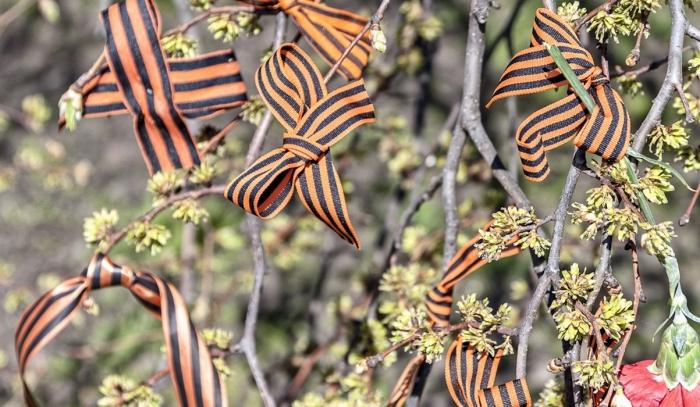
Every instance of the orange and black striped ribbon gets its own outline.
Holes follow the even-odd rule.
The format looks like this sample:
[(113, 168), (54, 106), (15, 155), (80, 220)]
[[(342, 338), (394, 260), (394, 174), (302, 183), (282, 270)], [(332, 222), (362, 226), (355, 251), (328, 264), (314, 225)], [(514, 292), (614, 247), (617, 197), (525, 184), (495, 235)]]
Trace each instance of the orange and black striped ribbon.
[[(490, 361), (484, 360), (477, 363), (466, 364), (466, 359), (461, 362), (463, 366), (468, 366), (470, 379), (468, 388), (458, 382), (448, 382), (448, 387), (453, 400), (460, 406), (476, 407), (495, 406), (511, 407), (516, 406), (530, 406), (530, 396), (524, 379), (510, 382), (492, 389), (497, 362), (491, 373), (493, 360), (500, 361), (500, 356)], [(472, 273), (485, 265), (487, 261), (480, 257), (477, 246), (482, 240), (479, 235), (468, 242), (453, 256), (443, 277), (426, 295), (425, 304), (428, 317), (434, 327), (444, 327), (448, 326), (454, 300), (453, 293), (454, 287)], [(425, 359), (417, 355), (405, 368), (390, 397), (390, 406), (401, 406), (405, 404), (418, 371)], [(516, 389), (523, 394), (528, 404), (507, 404), (501, 389)], [(500, 258), (510, 257), (521, 252), (522, 248), (515, 244), (520, 236), (514, 234), (506, 243), (506, 247), (501, 253)], [(474, 384), (477, 377), (492, 378), (482, 387), (478, 387)], [(454, 356), (456, 339), (447, 355), (447, 362), (453, 362), (449, 358)], [(492, 400), (502, 400), (504, 404), (482, 404)], [(467, 370), (461, 367), (459, 371), (462, 377), (467, 374)], [(475, 401), (483, 396), (485, 401), (480, 405)], [(489, 222), (483, 229), (488, 230), (493, 222)], [(492, 391), (498, 391), (500, 395), (493, 397)], [(478, 370), (488, 367), (488, 372)], [(460, 351), (461, 356), (468, 353)], [(446, 379), (448, 373), (446, 363)], [(521, 399), (509, 399), (513, 401)]]
[(227, 405), (224, 383), (212, 362), (208, 348), (190, 320), (186, 304), (176, 288), (156, 275), (145, 272), (136, 272), (125, 266), (118, 266), (101, 254), (96, 254), (85, 271), (80, 276), (65, 281), (42, 296), (23, 313), (19, 320), (15, 336), (15, 348), (27, 405), (38, 406), (25, 380), (24, 375), (29, 361), (69, 324), (85, 300), (92, 291), (108, 287), (123, 286), (152, 314), (162, 321), (169, 371), (179, 405), (186, 406), (210, 407)]
[[(425, 302), (428, 316), (433, 324), (437, 326), (445, 326), (449, 325), (449, 318), (452, 310), (453, 300), (453, 290), (456, 285), (473, 272), (477, 270), (488, 262), (480, 257), (476, 245), (481, 242), (481, 236), (476, 236), (462, 247), (451, 260), (447, 270), (442, 278), (427, 294)], [(519, 253), (523, 250), (514, 243), (519, 239), (518, 235), (514, 235), (506, 244), (506, 248), (501, 253), (500, 258), (510, 257)], [(490, 223), (485, 226), (486, 231), (490, 227)]]
[[(189, 58), (170, 58), (166, 60), (173, 89), (174, 104), (180, 114), (189, 119), (211, 117), (226, 110), (241, 106), (247, 99), (245, 84), (241, 76), (239, 64), (233, 50), (227, 49), (213, 52)], [(83, 103), (83, 118), (106, 117), (128, 113), (123, 95), (118, 86), (117, 79), (106, 63), (98, 72), (96, 76), (87, 82), (80, 90)], [(65, 120), (60, 117), (59, 127), (64, 126)]]
[(619, 94), (610, 87), (609, 79), (595, 63), (591, 55), (581, 44), (573, 28), (554, 12), (541, 8), (536, 11), (530, 47), (516, 54), (510, 62), (500, 79), (487, 108), (496, 101), (511, 96), (533, 94), (568, 85), (567, 81), (548, 52), (546, 45), (553, 44), (559, 48), (574, 72), (597, 104), (593, 112), (588, 112), (584, 104), (570, 88), (566, 97), (533, 113), (522, 122), (516, 131), (516, 140), (525, 176), (529, 180), (540, 182), (545, 179), (550, 171), (545, 152), (554, 149), (573, 138), (575, 145), (606, 160), (616, 162), (624, 156), (630, 141), (631, 133), (629, 114)]
[[(293, 18), (299, 30), (314, 48), (329, 65), (334, 65), (357, 35), (361, 33), (367, 23), (368, 19), (354, 13), (325, 5), (313, 0), (239, 0), (252, 5), (258, 10), (272, 12), (281, 11)], [(365, 66), (367, 65), (372, 48), (369, 34), (365, 33), (357, 44), (339, 66), (338, 72), (349, 80), (359, 79)]]
[(262, 156), (228, 185), (225, 194), (228, 199), (248, 212), (264, 219), (277, 215), (289, 202), (295, 189), (305, 207), (337, 233), (343, 239), (360, 248), (359, 238), (350, 220), (342, 186), (331, 156), (329, 148), (358, 126), (375, 122), (374, 109), (362, 80), (354, 81), (329, 93), (318, 69), (307, 54), (295, 44), (284, 44), (257, 70), (256, 83), (262, 99), (285, 130), (282, 147), (274, 149)]
[[(208, 115), (207, 109), (203, 111), (195, 107), (211, 107), (212, 103), (208, 98), (216, 98), (211, 88), (217, 84), (210, 75), (219, 68), (215, 58), (204, 59), (200, 58), (188, 61), (176, 62), (166, 60), (160, 42), (160, 16), (153, 0), (125, 0), (112, 5), (103, 11), (101, 16), (106, 32), (106, 47), (105, 52), (110, 76), (104, 77), (106, 90), (113, 93), (115, 85), (124, 107), (133, 117), (135, 131), (140, 148), (150, 174), (160, 171), (168, 171), (179, 168), (188, 168), (199, 164), (200, 160), (197, 148), (176, 102), (178, 95), (185, 107), (194, 108), (194, 114)], [(212, 71), (206, 66), (190, 81), (184, 73), (178, 81), (176, 72), (181, 68), (186, 69), (211, 63)], [(238, 85), (223, 92), (241, 95), (241, 86), (235, 75), (225, 75), (223, 80)], [(112, 109), (121, 110), (121, 106), (112, 105)], [(218, 56), (228, 59), (232, 54)], [(214, 106), (223, 101), (214, 101)], [(228, 101), (235, 104), (241, 101)]]
[(494, 385), (496, 375), (502, 356), (502, 349), (497, 350), (494, 357), (485, 352), (480, 353), (460, 336), (450, 345), (446, 355), (444, 375), (448, 390), (455, 404), (460, 407), (530, 407), (532, 403), (527, 383), (524, 379), (512, 380), (500, 385)]
[(417, 353), (409, 362), (403, 371), (391, 393), (390, 397), (387, 403), (387, 407), (397, 407), (405, 405), (420, 369), (425, 362), (425, 358), (422, 353)]

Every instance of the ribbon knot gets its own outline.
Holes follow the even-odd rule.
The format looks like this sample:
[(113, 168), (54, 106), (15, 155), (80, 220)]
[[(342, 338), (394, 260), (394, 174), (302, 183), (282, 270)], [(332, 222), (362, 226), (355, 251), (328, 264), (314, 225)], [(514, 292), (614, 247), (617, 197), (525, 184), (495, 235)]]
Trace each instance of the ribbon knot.
[(328, 151), (328, 147), (326, 145), (320, 144), (310, 139), (291, 134), (285, 134), (283, 137), (283, 149), (288, 151), (306, 162), (318, 162), (324, 154)]
[(374, 122), (374, 109), (362, 80), (354, 81), (329, 93), (318, 69), (308, 55), (295, 44), (284, 44), (257, 70), (255, 83), (264, 102), (285, 130), (282, 147), (273, 150), (262, 156), (229, 184), (225, 193), (227, 198), (248, 212), (264, 219), (272, 217), (279, 213), (291, 200), (294, 188), (306, 208), (335, 231), (343, 239), (360, 248), (359, 238), (350, 220), (342, 186), (329, 149), (351, 131), (360, 125)]
[[(267, 12), (282, 11), (293, 19), (300, 32), (327, 63), (332, 66), (337, 61), (352, 42), (356, 36), (360, 34), (368, 22), (367, 18), (348, 11), (328, 6), (315, 0), (241, 0), (242, 2), (250, 4), (259, 10)], [(359, 79), (365, 66), (367, 65), (372, 48), (369, 33), (365, 33), (339, 66), (338, 71), (343, 77), (350, 80)]]
[(631, 138), (631, 125), (628, 112), (619, 94), (610, 87), (609, 80), (595, 64), (591, 55), (581, 44), (573, 28), (554, 12), (540, 8), (536, 12), (531, 39), (531, 45), (514, 56), (504, 72), (487, 107), (498, 100), (511, 96), (539, 93), (569, 84), (547, 50), (548, 44), (557, 45), (574, 72), (588, 90), (597, 107), (589, 113), (584, 104), (571, 89), (564, 98), (534, 112), (521, 123), (516, 132), (516, 139), (525, 177), (530, 180), (540, 182), (546, 178), (550, 170), (545, 153), (573, 139), (575, 145), (608, 161), (618, 161), (624, 156)]
[(95, 290), (112, 286), (122, 286), (128, 288), (134, 284), (137, 277), (135, 273), (128, 267), (121, 267), (114, 265), (108, 257), (98, 253), (92, 260), (82, 274), (85, 279), (85, 284), (88, 292)]

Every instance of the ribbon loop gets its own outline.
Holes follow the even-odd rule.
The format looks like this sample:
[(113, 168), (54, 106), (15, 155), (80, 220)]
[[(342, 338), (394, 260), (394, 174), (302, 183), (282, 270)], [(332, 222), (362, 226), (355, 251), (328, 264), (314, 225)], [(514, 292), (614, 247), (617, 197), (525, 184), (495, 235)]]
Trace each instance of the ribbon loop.
[(322, 156), (328, 151), (328, 147), (309, 139), (294, 135), (286, 134), (283, 137), (283, 146), (282, 148), (290, 152), (296, 156), (308, 162), (314, 162), (319, 161)]
[(515, 55), (504, 72), (487, 106), (505, 97), (538, 93), (563, 86), (571, 87), (547, 50), (547, 44), (556, 45), (578, 78), (594, 99), (597, 107), (593, 112), (588, 112), (580, 99), (570, 91), (564, 99), (539, 110), (527, 117), (517, 129), (516, 138), (525, 176), (529, 180), (539, 182), (547, 177), (549, 169), (545, 153), (572, 139), (576, 146), (610, 161), (618, 161), (623, 157), (630, 142), (631, 132), (629, 115), (619, 94), (610, 87), (610, 80), (594, 62), (589, 52), (584, 49), (572, 27), (554, 12), (541, 8), (536, 11), (531, 38), (531, 46)]
[(30, 359), (63, 330), (75, 316), (76, 312), (87, 298), (90, 291), (115, 286), (122, 286), (128, 289), (147, 310), (161, 320), (170, 375), (180, 406), (193, 406), (218, 407), (227, 405), (224, 383), (213, 363), (207, 346), (191, 322), (185, 302), (175, 287), (154, 274), (143, 272), (134, 272), (129, 268), (116, 265), (107, 257), (98, 253), (92, 259), (86, 270), (78, 277), (65, 281), (46, 293), (24, 311), (19, 320), (15, 336), (15, 346), (26, 403), (30, 406), (38, 406), (24, 378), (25, 371)]
[[(292, 17), (300, 32), (327, 63), (331, 66), (335, 64), (357, 35), (359, 35), (367, 24), (368, 19), (352, 12), (328, 6), (314, 0), (240, 0), (264, 11), (270, 11), (279, 10)], [(338, 72), (349, 81), (360, 78), (363, 70), (369, 61), (369, 56), (372, 49), (369, 33), (365, 33), (339, 66)]]
[(350, 220), (341, 182), (333, 163), (330, 148), (356, 127), (374, 122), (374, 109), (362, 80), (349, 83), (329, 93), (317, 68), (306, 53), (294, 44), (284, 44), (257, 70), (255, 83), (264, 102), (286, 131), (283, 137), (283, 145), (262, 156), (228, 185), (225, 194), (228, 199), (248, 212), (264, 219), (272, 217), (279, 213), (291, 200), (293, 186), (307, 210), (331, 227), (341, 238), (360, 248), (359, 239)]

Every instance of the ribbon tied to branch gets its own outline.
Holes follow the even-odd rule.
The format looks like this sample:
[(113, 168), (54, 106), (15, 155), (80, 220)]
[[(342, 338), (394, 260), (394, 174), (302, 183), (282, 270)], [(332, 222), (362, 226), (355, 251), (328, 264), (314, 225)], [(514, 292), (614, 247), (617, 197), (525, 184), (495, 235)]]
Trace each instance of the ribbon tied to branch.
[(255, 83), (264, 102), (285, 130), (282, 146), (263, 155), (228, 185), (225, 194), (228, 199), (248, 212), (264, 219), (276, 216), (291, 200), (294, 187), (305, 207), (337, 233), (340, 237), (359, 248), (360, 242), (349, 216), (342, 186), (329, 149), (351, 131), (360, 125), (374, 122), (374, 109), (362, 80), (351, 82), (329, 93), (318, 69), (307, 54), (294, 44), (284, 44), (257, 70)]
[(185, 301), (175, 287), (155, 274), (135, 271), (128, 267), (114, 264), (104, 255), (99, 253), (94, 256), (89, 265), (80, 276), (65, 281), (43, 295), (23, 312), (19, 320), (15, 335), (15, 345), (26, 404), (33, 407), (38, 405), (25, 380), (24, 376), (28, 362), (69, 324), (92, 291), (117, 286), (124, 287), (153, 315), (161, 320), (169, 371), (179, 405), (217, 407), (227, 405), (225, 384), (212, 362), (209, 349), (191, 322)]
[[(483, 352), (477, 352), (469, 343), (464, 341), (460, 335), (452, 343), (445, 356), (445, 378), (452, 401), (459, 407), (531, 407), (531, 399), (525, 378), (511, 380), (499, 385), (494, 385), (497, 369), (503, 356), (502, 349), (498, 349), (493, 356)], [(472, 273), (478, 270), (489, 262), (480, 257), (477, 247), (482, 241), (480, 234), (468, 242), (453, 256), (443, 277), (426, 295), (424, 303), (428, 318), (435, 329), (443, 329), (448, 327), (454, 299), (454, 287)], [(405, 405), (417, 377), (422, 369), (428, 368), (423, 355), (418, 353), (405, 368), (393, 390), (389, 400), (389, 406), (396, 407)], [(520, 236), (515, 232), (508, 240), (499, 258), (514, 256), (522, 251), (521, 247), (515, 244)], [(493, 222), (489, 222), (483, 229), (488, 230)]]
[[(96, 77), (89, 79), (78, 91), (82, 97), (84, 117), (108, 116), (128, 112), (132, 115), (137, 141), (150, 174), (199, 165), (200, 157), (184, 118), (210, 116), (241, 105), (246, 101), (246, 91), (233, 50), (222, 50), (192, 58), (166, 59), (160, 41), (160, 18), (158, 10), (153, 0), (125, 0), (116, 3), (103, 10), (101, 15), (106, 34), (106, 47), (104, 53), (108, 64), (98, 69)], [(60, 117), (59, 126), (65, 124), (65, 117)]]
[[(281, 11), (292, 17), (300, 31), (313, 47), (329, 65), (333, 65), (350, 45), (355, 37), (361, 33), (367, 23), (368, 19), (354, 13), (322, 4), (318, 1), (308, 0), (240, 0), (246, 3), (251, 4), (258, 9), (272, 12)], [(338, 71), (344, 78), (352, 80), (360, 78), (364, 67), (367, 65), (372, 48), (369, 34), (365, 33), (339, 66)]]
[(496, 101), (511, 96), (539, 93), (569, 84), (550, 54), (549, 47), (554, 44), (561, 52), (573, 71), (595, 102), (595, 108), (589, 112), (583, 102), (570, 88), (564, 98), (536, 111), (522, 122), (516, 132), (516, 141), (525, 176), (529, 180), (540, 182), (546, 178), (550, 170), (545, 153), (558, 147), (573, 138), (575, 145), (608, 161), (615, 162), (623, 158), (630, 142), (631, 134), (629, 114), (619, 94), (611, 88), (608, 77), (604, 75), (600, 67), (596, 66), (590, 53), (584, 49), (571, 25), (552, 11), (541, 8), (536, 11), (531, 38), (531, 45), (514, 56), (504, 72), (487, 107)]

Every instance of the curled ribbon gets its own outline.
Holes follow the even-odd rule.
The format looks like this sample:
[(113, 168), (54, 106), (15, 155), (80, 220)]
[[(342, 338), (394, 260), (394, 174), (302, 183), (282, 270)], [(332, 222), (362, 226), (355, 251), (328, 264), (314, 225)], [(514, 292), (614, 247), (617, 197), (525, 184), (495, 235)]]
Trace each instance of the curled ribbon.
[[(494, 386), (496, 371), (502, 356), (502, 350), (498, 350), (494, 356), (478, 353), (459, 336), (451, 345), (446, 355), (445, 377), (451, 397), (456, 405), (462, 407), (530, 407), (531, 401), (525, 377)], [(479, 256), (477, 246), (482, 240), (480, 236), (476, 236), (462, 247), (450, 261), (447, 270), (441, 279), (426, 295), (425, 304), (428, 317), (434, 327), (443, 328), (448, 326), (453, 304), (453, 288), (476, 270), (488, 263)], [(424, 357), (419, 354), (412, 359), (404, 370), (390, 397), (390, 406), (403, 406), (421, 366), (425, 364)], [(521, 252), (522, 248), (514, 244), (520, 237), (515, 233), (506, 243), (506, 247), (501, 253), (500, 258), (510, 257)], [(483, 228), (488, 231), (491, 222)]]
[(522, 122), (516, 131), (516, 140), (525, 176), (529, 180), (540, 182), (546, 178), (550, 171), (545, 152), (554, 149), (573, 138), (575, 145), (606, 160), (616, 162), (624, 157), (631, 135), (629, 114), (619, 94), (611, 88), (609, 80), (595, 64), (589, 52), (584, 49), (572, 27), (554, 12), (541, 8), (536, 11), (530, 47), (517, 53), (510, 62), (500, 79), (491, 99), (486, 106), (488, 107), (497, 100), (512, 96), (539, 93), (569, 84), (547, 50), (548, 45), (556, 45), (597, 105), (592, 112), (588, 112), (582, 101), (570, 89), (566, 97), (533, 113)]
[(96, 117), (128, 111), (132, 115), (138, 143), (150, 174), (198, 165), (200, 161), (198, 150), (182, 116), (197, 117), (212, 115), (223, 109), (239, 106), (245, 99), (245, 86), (241, 80), (239, 68), (232, 51), (226, 50), (188, 59), (166, 60), (160, 42), (160, 16), (153, 0), (126, 0), (114, 4), (103, 10), (101, 15), (106, 33), (106, 48), (104, 52), (108, 65), (101, 69), (97, 77), (90, 81), (80, 90), (84, 97), (86, 116)]
[(15, 336), (15, 348), (27, 406), (38, 406), (24, 378), (26, 367), (30, 360), (67, 326), (92, 291), (115, 286), (124, 286), (152, 314), (161, 320), (170, 375), (180, 406), (227, 406), (224, 383), (212, 362), (208, 348), (190, 320), (186, 304), (176, 288), (156, 275), (145, 272), (136, 272), (129, 268), (115, 265), (104, 255), (96, 254), (85, 271), (79, 276), (65, 281), (43, 295), (33, 304), (24, 311), (19, 320)]
[(362, 80), (351, 82), (329, 93), (318, 69), (307, 54), (294, 44), (284, 44), (257, 70), (255, 83), (264, 102), (285, 130), (282, 147), (274, 149), (262, 156), (228, 185), (225, 194), (228, 199), (248, 212), (264, 219), (277, 215), (291, 200), (294, 186), (304, 206), (345, 240), (360, 249), (360, 242), (349, 216), (342, 186), (331, 156), (329, 148), (358, 126), (374, 122), (374, 109)]
[(502, 349), (498, 349), (494, 356), (484, 353), (480, 353), (473, 347), (463, 340), (461, 335), (453, 341), (448, 350), (446, 356), (444, 373), (448, 390), (455, 404), (460, 407), (530, 407), (532, 403), (527, 383), (524, 378), (509, 381), (500, 385), (494, 385), (498, 367), (503, 356)]
[[(329, 65), (333, 65), (338, 60), (353, 40), (364, 28), (368, 22), (366, 18), (351, 12), (321, 4), (317, 1), (307, 0), (240, 0), (264, 11), (281, 11), (292, 17), (300, 31), (313, 47)], [(369, 34), (365, 33), (337, 69), (341, 75), (350, 80), (359, 79), (365, 66), (367, 65), (372, 48)]]

